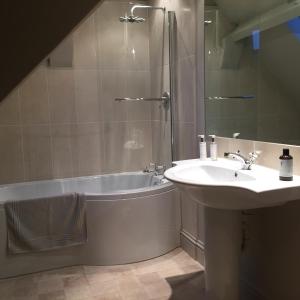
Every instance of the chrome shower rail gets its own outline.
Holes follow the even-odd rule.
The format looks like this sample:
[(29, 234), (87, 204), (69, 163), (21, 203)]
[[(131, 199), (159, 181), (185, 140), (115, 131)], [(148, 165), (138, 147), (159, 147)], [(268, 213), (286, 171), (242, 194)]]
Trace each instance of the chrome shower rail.
[(124, 101), (154, 101), (163, 102), (164, 106), (166, 107), (168, 104), (170, 100), (170, 96), (168, 92), (164, 92), (162, 96), (163, 97), (156, 97), (142, 98), (144, 97), (136, 98), (125, 97), (123, 98), (115, 98), (115, 101), (121, 102)]

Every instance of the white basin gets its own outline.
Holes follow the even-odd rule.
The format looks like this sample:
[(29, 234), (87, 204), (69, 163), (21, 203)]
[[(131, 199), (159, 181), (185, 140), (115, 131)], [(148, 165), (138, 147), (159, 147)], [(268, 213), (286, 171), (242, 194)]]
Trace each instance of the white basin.
[(251, 170), (241, 170), (241, 162), (225, 159), (220, 159), (216, 161), (207, 161), (193, 160), (180, 162), (176, 167), (171, 168), (165, 172), (165, 177), (176, 184), (181, 189), (187, 192), (195, 200), (206, 206), (222, 209), (239, 210), (267, 207), (280, 205), (290, 201), (300, 199), (300, 176), (294, 176), (294, 181), (280, 181), (278, 171), (276, 170), (257, 165), (253, 165)]
[(279, 171), (253, 164), (252, 170), (241, 170), (241, 162), (224, 159), (220, 159), (216, 161), (208, 161), (192, 160), (177, 162), (178, 165), (165, 172), (165, 177), (176, 184), (182, 191), (186, 191), (194, 200), (204, 205), (205, 241), (205, 272), (206, 300), (240, 300), (239, 296), (240, 268), (240, 256), (242, 235), (241, 216), (241, 210), (282, 205), (287, 202), (300, 199), (300, 176), (294, 176), (294, 180), (289, 182), (279, 180)]
[(201, 184), (209, 185), (213, 185), (221, 183), (231, 183), (239, 181), (252, 181), (256, 178), (250, 174), (243, 173), (238, 170), (218, 165), (208, 164), (204, 164), (187, 167), (181, 167), (177, 175), (181, 178), (191, 183), (195, 180), (201, 180)]

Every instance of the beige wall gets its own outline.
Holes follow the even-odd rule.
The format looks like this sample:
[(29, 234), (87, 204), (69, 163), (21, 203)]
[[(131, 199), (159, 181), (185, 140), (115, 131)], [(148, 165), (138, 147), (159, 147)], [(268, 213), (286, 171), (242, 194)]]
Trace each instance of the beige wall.
[[(152, 159), (152, 140), (151, 107), (150, 103), (115, 103), (114, 97), (141, 97), (149, 95), (150, 86), (149, 51), (149, 32), (148, 23), (123, 25), (117, 19), (128, 11), (128, 3), (116, 1), (104, 1), (72, 34), (74, 48), (73, 67), (48, 67), (42, 62), (0, 105), (0, 184), (16, 182), (87, 175), (143, 169)], [(147, 14), (146, 10), (140, 14)]]
[[(40, 65), (7, 99), (0, 104), (0, 145), (0, 184), (25, 181), (88, 175), (141, 169), (152, 160), (161, 163), (170, 162), (170, 113), (158, 104), (140, 103), (117, 104), (113, 101), (113, 97), (161, 96), (162, 91), (169, 91), (169, 60), (167, 14), (163, 15), (161, 11), (150, 12), (147, 23), (123, 25), (116, 20), (128, 10), (128, 1), (106, 1), (88, 18), (83, 22), (71, 36), (74, 43), (74, 68), (49, 68), (44, 64)], [(204, 130), (198, 127), (204, 120), (200, 107), (203, 103), (203, 73), (201, 67), (203, 62), (201, 45), (203, 34), (203, 2), (194, 0), (163, 0), (153, 1), (154, 5), (166, 6), (168, 10), (175, 10), (177, 22), (177, 55), (174, 67), (177, 83), (175, 131), (177, 131), (176, 150), (179, 159), (196, 158), (198, 153), (196, 135)], [(203, 240), (201, 221), (202, 208), (183, 195), (181, 199), (183, 219), (182, 228), (197, 240)], [(192, 256), (196, 258), (197, 248), (183, 239), (183, 244)], [(136, 56), (132, 57), (132, 46), (136, 51)], [(143, 11), (139, 11), (138, 15), (143, 15)]]
[[(175, 11), (177, 23), (176, 48), (177, 53), (173, 70), (174, 70), (177, 84), (176, 89), (176, 97), (175, 130), (177, 137), (175, 140), (175, 148), (177, 155), (177, 159), (183, 159), (195, 157), (197, 152), (196, 142), (195, 137), (197, 133), (197, 127), (196, 74), (196, 9), (197, 1), (191, 0), (180, 0), (176, 1), (160, 0), (150, 2), (154, 5), (159, 6), (165, 6), (168, 11)], [(168, 54), (168, 32), (161, 33), (156, 29), (162, 26), (156, 22), (152, 26), (152, 33), (150, 41), (150, 51), (153, 51), (150, 56), (151, 76), (157, 80), (151, 80), (154, 85), (153, 89), (158, 92), (169, 88), (169, 80), (168, 71), (169, 67)], [(154, 123), (158, 126), (163, 126), (166, 124), (159, 121), (167, 122), (166, 118), (161, 117), (162, 112), (154, 111), (153, 116)], [(156, 51), (155, 43), (160, 43), (164, 40), (164, 52)], [(165, 19), (165, 24), (167, 24), (167, 13)], [(153, 13), (157, 15), (158, 11)]]
[[(161, 6), (166, 6), (168, 10), (175, 11), (176, 17), (177, 32), (176, 37), (176, 58), (173, 67), (176, 78), (176, 94), (174, 99), (175, 111), (175, 151), (177, 160), (196, 158), (198, 154), (197, 138), (196, 137), (200, 132), (204, 132), (203, 124), (204, 120), (203, 116), (204, 112), (203, 91), (203, 54), (202, 50), (203, 42), (203, 23), (204, 13), (202, 1), (186, 0), (171, 1), (165, 0), (158, 0), (150, 2), (154, 5)], [(154, 12), (153, 22), (150, 26), (150, 61), (152, 90), (158, 95), (165, 89), (169, 89), (169, 80), (168, 71), (169, 67), (168, 54), (168, 31), (162, 32), (157, 29), (163, 26), (157, 20), (159, 12)], [(186, 194), (181, 194), (182, 233), (187, 234), (193, 241), (202, 243), (203, 239), (202, 213), (202, 207), (191, 200)], [(169, 115), (165, 116), (162, 110), (154, 109), (152, 112), (154, 141), (153, 146), (153, 156), (159, 158), (161, 154), (160, 148), (166, 137), (165, 133), (167, 128), (170, 124)], [(203, 263), (203, 254), (201, 250), (182, 235), (182, 246), (190, 255)], [(156, 45), (161, 43), (164, 42), (164, 51), (161, 51)], [(168, 21), (166, 15), (165, 24)]]

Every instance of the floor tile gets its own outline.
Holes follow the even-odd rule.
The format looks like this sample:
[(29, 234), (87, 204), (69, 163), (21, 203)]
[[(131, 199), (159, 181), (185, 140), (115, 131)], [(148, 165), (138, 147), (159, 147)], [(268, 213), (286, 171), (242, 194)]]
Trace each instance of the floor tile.
[(203, 273), (203, 267), (181, 249), (178, 248), (173, 251), (160, 257), (145, 261), (126, 265), (108, 266), (77, 266), (66, 268), (57, 269), (0, 281), (0, 299), (11, 300), (173, 300), (202, 300), (204, 276)]

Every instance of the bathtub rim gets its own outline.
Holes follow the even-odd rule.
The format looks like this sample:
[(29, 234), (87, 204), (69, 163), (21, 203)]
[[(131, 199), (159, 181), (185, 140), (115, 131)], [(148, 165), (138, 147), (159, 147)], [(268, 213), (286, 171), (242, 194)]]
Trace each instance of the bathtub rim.
[(95, 201), (100, 200), (98, 201), (121, 200), (125, 200), (132, 199), (159, 194), (164, 193), (171, 190), (176, 189), (175, 185), (171, 182), (167, 182), (162, 184), (151, 187), (136, 189), (126, 190), (131, 192), (122, 192), (122, 190), (118, 193), (104, 193), (100, 194), (94, 193), (84, 193), (84, 195), (87, 201)]
[[(147, 187), (132, 189), (124, 190), (116, 190), (112, 193), (100, 193), (76, 192), (85, 196), (87, 201), (92, 200), (123, 200), (157, 194), (174, 189), (176, 188), (174, 184), (166, 179), (164, 178), (165, 182), (157, 185)], [(38, 184), (42, 184), (53, 183), (62, 184), (66, 181), (76, 181), (93, 179), (97, 179), (103, 177), (109, 176), (128, 175), (145, 175), (149, 174), (142, 171), (134, 171), (132, 172), (109, 173), (98, 175), (93, 175), (76, 177), (58, 178), (42, 180), (29, 181), (13, 183), (6, 184), (0, 185), (0, 191), (3, 189), (16, 187), (27, 186)], [(0, 200), (0, 207), (4, 204), (5, 200)], [(57, 196), (64, 194), (62, 193), (58, 193)]]

